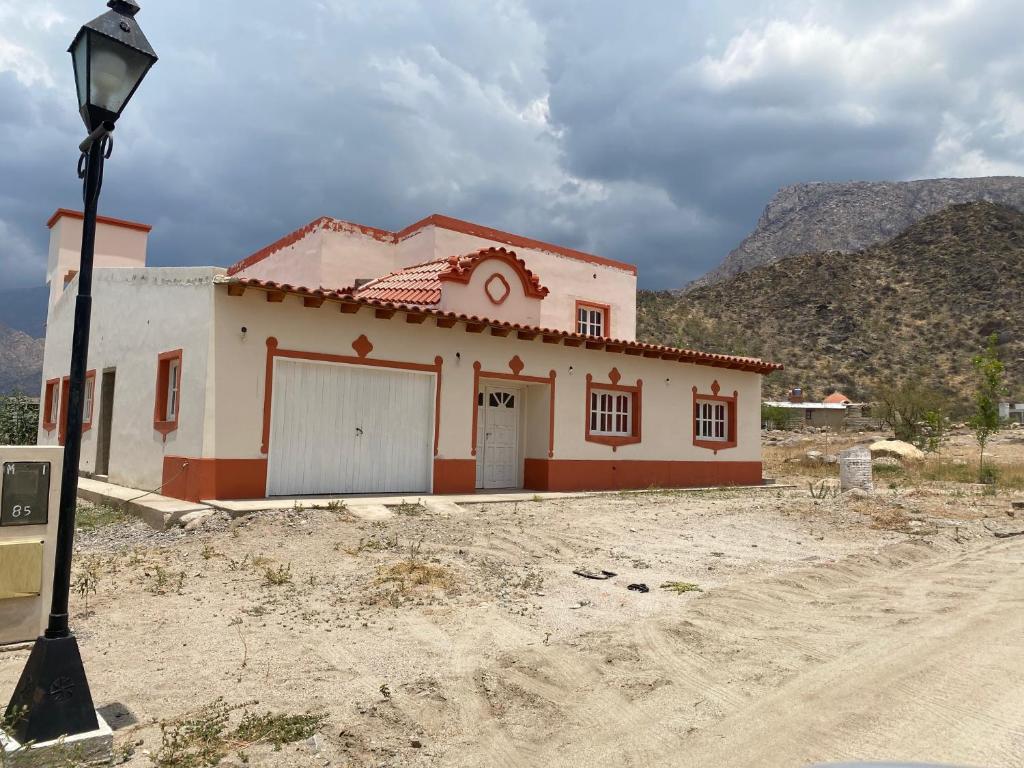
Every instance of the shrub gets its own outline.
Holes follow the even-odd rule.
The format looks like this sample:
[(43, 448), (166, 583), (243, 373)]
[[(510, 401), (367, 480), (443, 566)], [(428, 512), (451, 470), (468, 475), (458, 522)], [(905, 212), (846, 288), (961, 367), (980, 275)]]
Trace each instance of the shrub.
[(22, 393), (16, 393), (8, 396), (0, 396), (0, 445), (35, 445), (37, 438), (39, 406)]

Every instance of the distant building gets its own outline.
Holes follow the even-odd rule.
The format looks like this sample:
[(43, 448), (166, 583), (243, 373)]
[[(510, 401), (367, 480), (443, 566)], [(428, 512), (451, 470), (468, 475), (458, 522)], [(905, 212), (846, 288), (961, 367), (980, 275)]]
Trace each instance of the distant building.
[(765, 401), (764, 405), (769, 407), (785, 409), (790, 413), (789, 428), (808, 427), (827, 427), (832, 429), (839, 430), (843, 428), (847, 410), (851, 402), (846, 396), (838, 392), (834, 393), (821, 402), (809, 402), (804, 400), (804, 394), (802, 388), (795, 388), (790, 391), (787, 401)]
[(1020, 424), (1024, 424), (1024, 403), (1016, 403), (1004, 402), (999, 404), (999, 415), (1002, 420), (1008, 420)]

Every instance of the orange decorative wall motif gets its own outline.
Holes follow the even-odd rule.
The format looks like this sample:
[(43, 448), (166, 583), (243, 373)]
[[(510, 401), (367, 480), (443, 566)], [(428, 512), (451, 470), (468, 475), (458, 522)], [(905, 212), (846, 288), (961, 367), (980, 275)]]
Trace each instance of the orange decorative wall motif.
[(494, 304), (499, 305), (503, 303), (508, 297), (511, 292), (511, 287), (502, 274), (495, 273), (485, 282), (484, 289), (488, 297)]
[[(542, 299), (548, 295), (549, 289), (541, 285), (538, 277), (526, 266), (525, 261), (506, 249), (490, 247), (479, 251), (471, 258), (453, 257), (449, 259), (450, 267), (437, 276), (443, 282), (455, 282), (468, 284), (475, 270), (482, 264), (495, 260), (500, 261), (508, 265), (520, 278), (525, 295), (533, 298)], [(493, 299), (488, 292), (489, 298)]]

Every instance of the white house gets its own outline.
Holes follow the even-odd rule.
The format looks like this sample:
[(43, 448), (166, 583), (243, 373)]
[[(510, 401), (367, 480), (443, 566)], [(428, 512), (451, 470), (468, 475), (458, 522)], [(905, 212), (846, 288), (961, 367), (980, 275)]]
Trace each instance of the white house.
[[(99, 221), (81, 470), (121, 484), (190, 500), (354, 493), (463, 493), (492, 488), (571, 490), (761, 483), (760, 409), (761, 377), (781, 366), (756, 359), (643, 344), (635, 340), (636, 267), (630, 265), (435, 214), (396, 233), (327, 218), (318, 219), (226, 269), (145, 267), (148, 226), (107, 218)], [(44, 444), (62, 440), (82, 215), (61, 209), (50, 221), (49, 306), (39, 439)]]
[(1001, 420), (1024, 425), (1024, 403), (999, 402), (999, 415)]

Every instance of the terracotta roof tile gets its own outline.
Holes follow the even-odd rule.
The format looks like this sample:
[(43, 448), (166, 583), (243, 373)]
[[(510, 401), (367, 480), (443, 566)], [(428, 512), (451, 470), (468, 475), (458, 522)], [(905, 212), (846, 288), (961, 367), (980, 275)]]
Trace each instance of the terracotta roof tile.
[(852, 401), (843, 394), (837, 391), (825, 398), (823, 402), (827, 404), (842, 404), (849, 403)]
[(467, 255), (449, 257), (403, 268), (376, 279), (352, 290), (356, 297), (421, 305), (437, 305), (440, 301), (443, 281), (466, 281), (478, 262), (497, 257), (514, 264), (525, 277), (531, 296), (544, 297), (549, 290), (541, 285), (539, 279), (514, 252), (502, 248), (488, 247)]
[(631, 341), (591, 337), (561, 330), (505, 322), (477, 316), (448, 312), (408, 303), (374, 299), (356, 295), (352, 289), (334, 290), (320, 288), (316, 289), (255, 279), (226, 276), (215, 278), (215, 284), (236, 285), (270, 291), (281, 291), (301, 296), (311, 296), (370, 307), (427, 314), (431, 316), (469, 323), (482, 324), (492, 327), (540, 334), (564, 340), (578, 340), (586, 343), (582, 348), (621, 352), (630, 349), (681, 362), (717, 367), (743, 370), (765, 374), (784, 369), (782, 364), (765, 361), (758, 358), (718, 354)]

